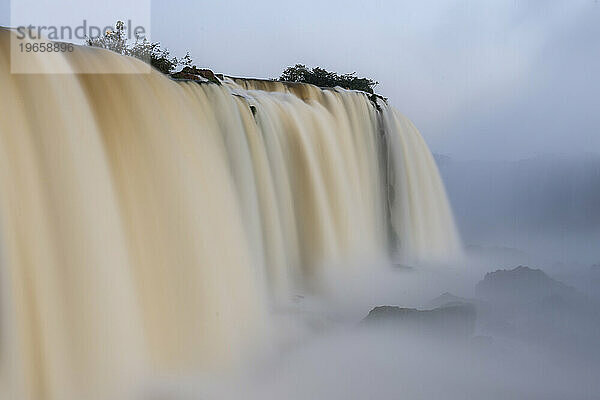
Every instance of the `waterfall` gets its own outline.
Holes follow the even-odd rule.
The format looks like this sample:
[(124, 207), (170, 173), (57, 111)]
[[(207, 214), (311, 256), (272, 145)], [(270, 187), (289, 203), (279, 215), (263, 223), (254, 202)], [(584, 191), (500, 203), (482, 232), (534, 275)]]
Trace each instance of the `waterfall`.
[[(326, 291), (318, 278), (325, 268), (343, 275), (346, 268), (370, 268), (369, 262), (354, 261), (382, 259), (411, 264), (450, 260), (460, 255), (460, 245), (442, 182), (428, 148), (413, 124), (382, 100), (360, 92), (267, 81), (226, 78), (222, 85), (174, 81), (155, 71), (149, 74), (53, 74), (19, 75), (10, 73), (9, 32), (0, 30), (0, 300), (0, 391), (17, 400), (135, 399), (136, 383), (150, 374), (220, 369), (240, 361), (270, 337), (269, 309), (299, 293)], [(35, 56), (36, 68), (50, 70), (57, 61), (70, 67), (114, 64), (131, 73), (141, 68), (141, 62), (103, 50), (78, 47), (58, 58)]]

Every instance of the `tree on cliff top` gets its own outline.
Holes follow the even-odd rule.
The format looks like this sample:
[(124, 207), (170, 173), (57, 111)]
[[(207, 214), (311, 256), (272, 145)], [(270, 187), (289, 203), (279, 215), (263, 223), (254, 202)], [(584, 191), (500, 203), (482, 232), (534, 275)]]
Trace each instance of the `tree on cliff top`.
[(367, 78), (360, 78), (356, 76), (356, 73), (344, 74), (341, 75), (337, 73), (328, 71), (320, 67), (316, 67), (311, 69), (304, 65), (300, 64), (296, 64), (295, 66), (286, 68), (280, 77), (278, 81), (297, 82), (312, 84), (321, 87), (334, 87), (339, 86), (346, 89), (358, 90), (373, 94), (373, 88), (379, 83), (375, 81)]
[(193, 67), (192, 60), (189, 52), (182, 58), (171, 56), (170, 51), (161, 47), (160, 42), (151, 42), (144, 38), (136, 38), (136, 42), (131, 45), (127, 43), (127, 38), (124, 32), (125, 26), (122, 21), (117, 21), (114, 30), (105, 32), (103, 36), (86, 39), (85, 43), (89, 46), (104, 48), (120, 54), (134, 57), (149, 63), (156, 69), (165, 74), (171, 74), (179, 64), (184, 67)]

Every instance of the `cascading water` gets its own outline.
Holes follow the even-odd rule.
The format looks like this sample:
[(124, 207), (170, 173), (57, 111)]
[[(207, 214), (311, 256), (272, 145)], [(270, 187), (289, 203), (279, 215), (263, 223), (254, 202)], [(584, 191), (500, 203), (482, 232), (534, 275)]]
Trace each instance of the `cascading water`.
[[(341, 274), (358, 260), (395, 259), (410, 264), (455, 258), (461, 251), (445, 192), (429, 150), (413, 125), (383, 101), (372, 102), (367, 94), (339, 89), (323, 90), (309, 85), (226, 78), (223, 85), (172, 81), (160, 74), (10, 75), (8, 31), (0, 34), (0, 309), (0, 392), (16, 400), (132, 399), (138, 383), (151, 374), (212, 370), (236, 363), (269, 337), (269, 306), (289, 300), (295, 293), (324, 291), (318, 276), (327, 268)], [(130, 72), (140, 69), (141, 62), (101, 50), (76, 47), (74, 53), (51, 59), (41, 55), (35, 59), (42, 71), (50, 61), (90, 67), (112, 63)]]

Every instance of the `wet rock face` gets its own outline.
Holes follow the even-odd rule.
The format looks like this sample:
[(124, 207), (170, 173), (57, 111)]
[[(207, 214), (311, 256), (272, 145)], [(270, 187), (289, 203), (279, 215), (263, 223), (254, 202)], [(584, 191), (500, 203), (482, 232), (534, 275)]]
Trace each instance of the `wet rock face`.
[(384, 326), (396, 329), (400, 329), (418, 334), (427, 336), (440, 335), (448, 339), (466, 340), (474, 334), (476, 315), (475, 306), (468, 304), (456, 304), (428, 310), (422, 310), (392, 306), (382, 306), (374, 308), (363, 321), (364, 324)]

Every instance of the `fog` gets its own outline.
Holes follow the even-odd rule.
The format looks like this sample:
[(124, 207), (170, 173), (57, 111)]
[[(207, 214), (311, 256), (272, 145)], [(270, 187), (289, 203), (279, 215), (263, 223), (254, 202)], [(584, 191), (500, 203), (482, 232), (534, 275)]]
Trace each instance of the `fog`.
[(593, 153), (582, 153), (578, 155), (544, 155), (511, 162), (499, 162), (480, 160), (463, 160), (441, 155), (437, 156), (438, 164), (443, 177), (462, 237), (466, 244), (471, 246), (506, 247), (521, 253), (524, 258), (519, 261), (551, 264), (555, 262), (571, 263), (575, 261), (590, 265), (600, 261), (598, 246), (600, 239), (600, 156)]
[[(600, 394), (600, 312), (599, 217), (600, 158), (588, 153), (577, 157), (541, 156), (513, 162), (467, 161), (436, 155), (465, 244), (466, 256), (462, 262), (452, 265), (405, 266), (381, 264), (367, 273), (360, 270), (342, 280), (323, 277), (329, 286), (326, 297), (302, 295), (287, 309), (274, 311), (281, 322), (269, 353), (240, 370), (234, 379), (209, 377), (199, 382), (197, 377), (170, 379), (152, 383), (145, 389), (153, 393), (177, 393), (181, 399), (221, 398), (348, 399), (379, 398), (426, 399), (439, 398), (450, 399), (596, 399)], [(382, 304), (421, 310), (436, 310), (437, 314), (403, 314), (388, 309), (380, 319), (364, 320), (371, 309)], [(452, 310), (475, 310), (472, 322)]]
[[(155, 381), (144, 389), (154, 394), (175, 393), (183, 400), (211, 398), (238, 399), (366, 399), (468, 399), (596, 399), (600, 394), (600, 311), (600, 264), (599, 240), (600, 236), (600, 157), (588, 153), (577, 157), (541, 156), (514, 162), (462, 161), (446, 156), (436, 156), (465, 243), (466, 255), (462, 262), (451, 265), (370, 265), (368, 274), (359, 268), (344, 278), (322, 277), (328, 286), (326, 297), (301, 294), (289, 309), (274, 310), (281, 323), (267, 355), (240, 369), (235, 378), (180, 378)], [(426, 313), (408, 318), (391, 310), (379, 319), (365, 319), (370, 310), (379, 305), (392, 305), (419, 310), (435, 310), (437, 317)], [(475, 310), (472, 322), (452, 311), (455, 307)]]
[[(418, 270), (382, 265), (377, 273), (357, 274), (348, 280), (332, 282), (333, 298), (303, 297), (290, 309), (277, 311), (281, 325), (269, 354), (242, 368), (235, 376), (201, 378), (197, 376), (157, 379), (146, 387), (144, 393), (177, 395), (176, 399), (277, 399), (354, 399), (377, 398), (429, 399), (433, 398), (456, 399), (474, 398), (497, 399), (596, 399), (599, 393), (600, 351), (598, 344), (600, 321), (596, 302), (576, 289), (562, 284), (541, 272), (522, 268), (505, 276), (484, 279), (485, 266), (472, 260), (463, 266), (427, 266)], [(403, 307), (446, 310), (456, 307), (473, 307), (476, 314), (474, 327), (466, 326), (463, 317), (448, 313), (433, 321), (404, 319), (392, 313), (379, 319), (361, 321), (371, 307), (382, 304), (397, 304)]]

